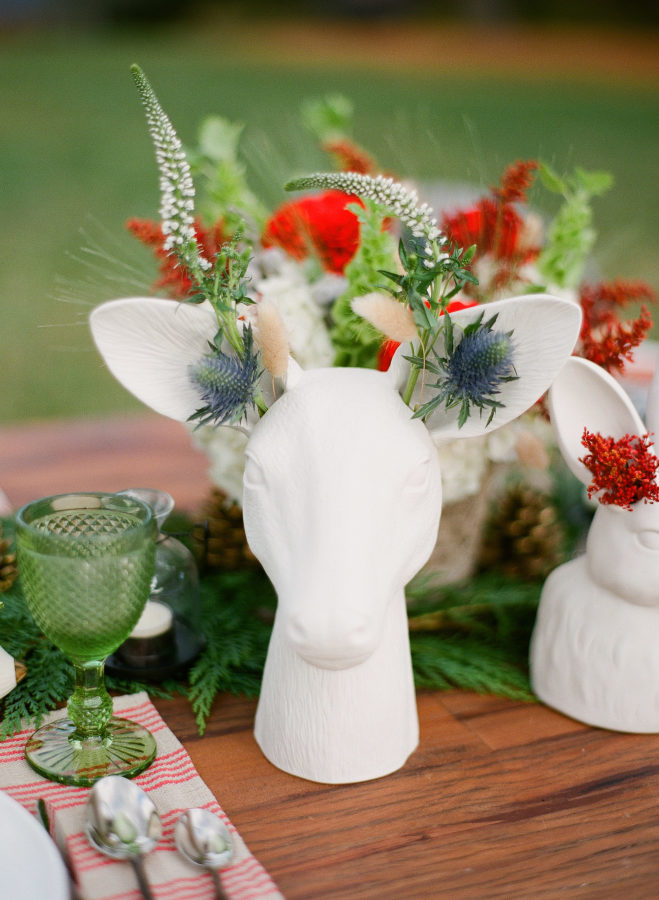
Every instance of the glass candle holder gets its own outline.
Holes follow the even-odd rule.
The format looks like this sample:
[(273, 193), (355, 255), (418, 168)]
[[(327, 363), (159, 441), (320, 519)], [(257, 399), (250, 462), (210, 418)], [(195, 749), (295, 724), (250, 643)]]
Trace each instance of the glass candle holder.
[(107, 672), (124, 677), (157, 682), (182, 675), (198, 655), (204, 644), (202, 629), (198, 571), (193, 555), (181, 541), (160, 529), (174, 508), (174, 499), (166, 491), (144, 488), (131, 488), (118, 493), (140, 500), (150, 506), (156, 519), (159, 531), (157, 541), (154, 574), (150, 588), (150, 595), (141, 617), (128, 637), (107, 662)]
[(17, 554), (22, 587), (31, 614), (44, 635), (71, 659), (75, 673), (75, 689), (67, 704), (67, 715), (39, 729), (27, 742), (25, 756), (32, 767), (47, 778), (67, 784), (90, 785), (103, 776), (116, 774), (132, 777), (145, 769), (156, 755), (154, 736), (140, 725), (113, 715), (112, 701), (104, 686), (104, 662), (135, 626), (146, 603), (154, 570), (157, 528), (151, 507), (136, 498), (105, 493), (78, 493), (48, 497), (28, 504), (18, 511), (16, 523)]

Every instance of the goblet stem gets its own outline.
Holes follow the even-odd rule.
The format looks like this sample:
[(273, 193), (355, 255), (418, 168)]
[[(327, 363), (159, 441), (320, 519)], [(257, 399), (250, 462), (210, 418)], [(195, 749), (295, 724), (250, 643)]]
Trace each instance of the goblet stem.
[(105, 688), (104, 679), (104, 670), (105, 660), (99, 660), (85, 661), (73, 660), (75, 676), (75, 688), (67, 704), (68, 715), (75, 727), (76, 734), (81, 738), (100, 737), (103, 733), (113, 713), (112, 699)]

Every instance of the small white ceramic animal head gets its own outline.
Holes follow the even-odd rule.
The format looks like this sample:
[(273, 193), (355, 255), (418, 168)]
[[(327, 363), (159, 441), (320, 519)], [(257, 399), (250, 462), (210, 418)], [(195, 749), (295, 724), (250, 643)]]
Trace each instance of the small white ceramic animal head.
[[(587, 539), (587, 565), (590, 576), (594, 582), (629, 602), (644, 606), (659, 606), (659, 505), (638, 501), (629, 509), (599, 503)], [(592, 480), (592, 474), (580, 460), (587, 453), (581, 441), (585, 426), (591, 432), (618, 439), (627, 434), (643, 436), (648, 431), (629, 397), (617, 381), (602, 368), (586, 360), (574, 357), (567, 361), (550, 389), (548, 401), (552, 422), (563, 457), (571, 471), (587, 486)], [(657, 404), (659, 397), (657, 374), (649, 400), (647, 415), (649, 430), (654, 431), (658, 423)]]
[[(450, 439), (484, 434), (488, 415), (473, 414), (461, 429), (458, 425), (458, 408), (436, 410), (425, 425), (413, 416), (399, 395), (410, 369), (401, 347), (388, 374), (370, 370), (334, 368), (302, 372), (291, 360), (286, 391), (261, 419), (244, 425), (251, 435), (246, 452), (244, 515), (249, 543), (273, 581), (279, 597), (278, 619), (291, 646), (307, 661), (326, 668), (342, 668), (363, 662), (379, 643), (386, 605), (424, 564), (434, 546), (441, 507), (441, 488), (438, 459), (428, 432)], [(188, 367), (198, 361), (218, 327), (209, 308), (139, 298), (108, 303), (94, 310), (91, 321), (93, 336), (111, 371), (128, 389), (161, 413), (185, 421), (200, 405), (188, 377)], [(572, 303), (544, 295), (532, 295), (488, 304), (488, 317), (497, 313), (496, 330), (513, 333), (514, 365), (519, 379), (501, 384), (502, 403), (489, 430), (504, 425), (525, 411), (543, 394), (574, 346), (580, 323), (580, 310)], [(474, 307), (451, 315), (454, 323), (465, 327), (482, 313)], [(442, 355), (441, 337), (436, 349)]]

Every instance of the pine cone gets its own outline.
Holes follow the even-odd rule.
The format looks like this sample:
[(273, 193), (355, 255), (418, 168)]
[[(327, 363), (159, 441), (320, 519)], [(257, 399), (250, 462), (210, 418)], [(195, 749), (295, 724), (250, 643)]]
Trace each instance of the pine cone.
[(479, 563), (479, 569), (498, 570), (509, 576), (525, 580), (543, 580), (550, 572), (564, 561), (565, 535), (551, 500), (546, 494), (527, 485), (520, 484), (512, 487), (497, 502), (496, 507), (485, 527)]
[(2, 527), (0, 523), (0, 593), (9, 590), (16, 579), (18, 573), (17, 570), (16, 557), (15, 553), (10, 553), (11, 542), (9, 538), (2, 539)]
[(203, 525), (196, 527), (194, 531), (198, 553), (199, 564), (206, 569), (226, 571), (256, 568), (260, 565), (248, 546), (244, 530), (242, 510), (239, 504), (230, 500), (225, 492), (218, 488), (214, 488), (202, 508)]

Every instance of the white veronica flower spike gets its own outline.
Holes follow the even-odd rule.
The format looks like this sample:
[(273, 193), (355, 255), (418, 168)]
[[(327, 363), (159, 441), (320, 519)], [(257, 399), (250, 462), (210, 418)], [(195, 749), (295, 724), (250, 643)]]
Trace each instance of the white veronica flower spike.
[(218, 331), (217, 318), (209, 304), (196, 305), (158, 298), (123, 298), (103, 303), (92, 311), (90, 318), (91, 331), (96, 345), (113, 376), (137, 398), (160, 414), (184, 422), (202, 406), (199, 391), (190, 379), (189, 368), (198, 363), (208, 350)]

